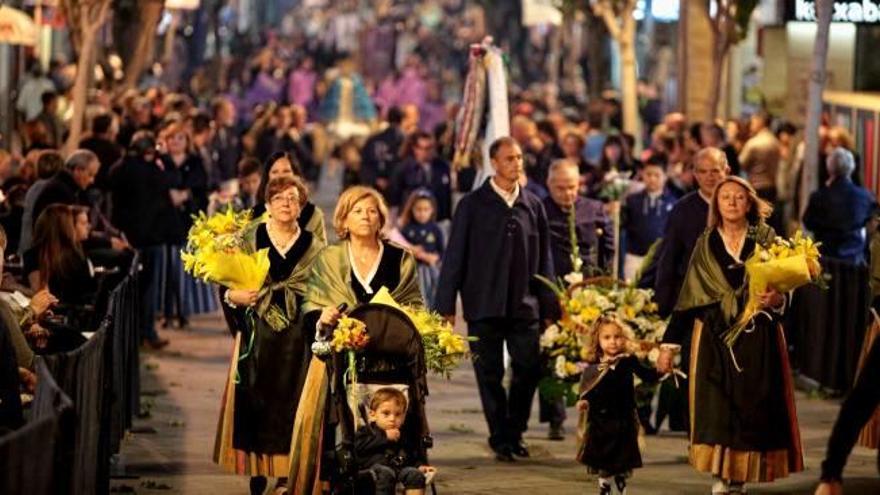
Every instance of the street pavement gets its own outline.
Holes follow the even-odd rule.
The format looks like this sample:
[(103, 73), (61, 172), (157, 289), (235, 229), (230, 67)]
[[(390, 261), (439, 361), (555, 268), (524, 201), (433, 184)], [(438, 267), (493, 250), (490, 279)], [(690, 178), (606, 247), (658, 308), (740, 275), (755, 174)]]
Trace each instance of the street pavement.
[[(113, 465), (112, 491), (145, 494), (196, 494), (215, 495), (248, 493), (248, 478), (224, 473), (211, 459), (222, 390), (229, 364), (232, 340), (219, 314), (193, 318), (191, 331), (165, 331), (172, 343), (165, 351), (142, 353), (142, 408), (149, 416), (138, 420)], [(435, 485), (439, 494), (597, 494), (596, 483), (576, 461), (574, 435), (575, 411), (570, 409), (565, 442), (548, 442), (546, 425), (538, 424), (536, 400), (526, 441), (531, 445), (532, 458), (511, 464), (497, 463), (486, 443), (487, 431), (471, 366), (464, 364), (449, 381), (431, 377), (427, 408), (435, 445), (429, 458), (439, 471)], [(644, 468), (635, 471), (628, 494), (709, 494), (710, 477), (696, 472), (686, 463), (686, 441), (683, 435), (663, 434), (645, 439)], [(773, 484), (748, 486), (751, 493), (812, 495), (829, 433), (839, 406), (838, 402), (798, 395), (797, 401), (807, 471)], [(880, 495), (875, 452), (856, 447), (845, 470), (847, 495)]]

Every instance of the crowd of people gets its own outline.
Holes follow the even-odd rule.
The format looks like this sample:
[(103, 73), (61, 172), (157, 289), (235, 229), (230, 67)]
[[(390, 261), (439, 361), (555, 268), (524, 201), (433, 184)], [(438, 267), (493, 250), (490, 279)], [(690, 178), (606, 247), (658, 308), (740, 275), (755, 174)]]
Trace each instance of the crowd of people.
[[(744, 336), (735, 356), (724, 351), (720, 336), (737, 314), (729, 295), (743, 292), (745, 260), (755, 247), (754, 232), (788, 234), (801, 221), (822, 244), (822, 255), (855, 265), (869, 262), (876, 198), (859, 185), (859, 161), (846, 128), (822, 125), (820, 189), (807, 199), (798, 194), (805, 152), (794, 126), (764, 113), (726, 122), (690, 122), (679, 112), (656, 119), (651, 106), (642, 107), (645, 136), (622, 133), (620, 104), (613, 96), (578, 106), (555, 106), (535, 87), (512, 91), (510, 135), (488, 144), (493, 178), (476, 184), (478, 162), (466, 168), (452, 166), (456, 109), (469, 43), (481, 40), (485, 30), (480, 12), (448, 0), (439, 11), (405, 12), (388, 9), (367, 22), (347, 14), (306, 18), (307, 32), (283, 39), (269, 38), (266, 46), (226, 67), (215, 91), (201, 91), (202, 76), (170, 91), (157, 76), (150, 85), (113, 97), (99, 90), (89, 102), (87, 133), (66, 157), (59, 151), (67, 140), (62, 73), (45, 75), (35, 62), (19, 94), (22, 154), (0, 151), (0, 187), (3, 193), (0, 243), (7, 270), (0, 305), (24, 385), (33, 387), (32, 354), (74, 349), (81, 341), (47, 326), (92, 326), (113, 275), (126, 271), (135, 251), (141, 264), (142, 340), (153, 350), (170, 345), (164, 329), (187, 329), (191, 315), (223, 310), (236, 341), (221, 416), (215, 460), (230, 471), (251, 476), (251, 492), (262, 493), (271, 477), (287, 482), (295, 414), (301, 409), (315, 333), (334, 326), (341, 315), (340, 304), (361, 305), (385, 286), (399, 302), (426, 305), (454, 321), (458, 296), (472, 344), (477, 383), (494, 453), (502, 463), (530, 457), (523, 439), (541, 372), (538, 338), (545, 325), (559, 317), (556, 300), (533, 277), (570, 274), (573, 231), (586, 274), (611, 274), (654, 291), (661, 315), (671, 317), (658, 370), (668, 373), (677, 352), (695, 385), (663, 400), (654, 420), (641, 417), (645, 431), (657, 431), (668, 413), (670, 430), (691, 431), (691, 464), (717, 478), (712, 493), (742, 493), (744, 483), (769, 481), (803, 469), (788, 366), (779, 325), (788, 297), (771, 291), (762, 295), (761, 330)], [(634, 425), (619, 420), (635, 405), (624, 389), (635, 374), (649, 381), (658, 375), (623, 356), (619, 322), (601, 319), (595, 327), (597, 375), (585, 376), (581, 407), (589, 411), (591, 439), (579, 458), (600, 476), (600, 493), (623, 492), (630, 471), (640, 466)], [(217, 290), (185, 273), (180, 255), (195, 214), (228, 208), (269, 214), (250, 239), (255, 248), (268, 248), (271, 267), (264, 291)], [(358, 443), (371, 461), (364, 464), (387, 488), (398, 478), (411, 494), (422, 491), (431, 468), (422, 452), (407, 451), (408, 464), (389, 467), (382, 449), (400, 443), (406, 400), (388, 390), (370, 404), (371, 429), (360, 432)], [(565, 404), (541, 397), (541, 417), (552, 440), (564, 438)], [(314, 195), (323, 187), (343, 191), (328, 221)], [(354, 39), (372, 48), (369, 65), (352, 58)], [(513, 369), (509, 390), (504, 389), (505, 346)], [(839, 480), (839, 449), (827, 480)], [(700, 412), (691, 426), (688, 407)]]

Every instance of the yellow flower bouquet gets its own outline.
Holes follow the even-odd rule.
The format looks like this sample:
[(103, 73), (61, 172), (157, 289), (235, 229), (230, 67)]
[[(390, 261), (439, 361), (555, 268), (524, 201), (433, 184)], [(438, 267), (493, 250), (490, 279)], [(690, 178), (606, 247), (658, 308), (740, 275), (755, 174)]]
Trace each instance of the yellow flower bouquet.
[[(332, 351), (346, 354), (347, 368), (344, 375), (344, 382), (346, 383), (347, 399), (351, 407), (356, 411), (357, 399), (357, 374), (356, 353), (366, 347), (370, 341), (366, 325), (360, 320), (343, 315), (338, 321), (329, 344)], [(355, 418), (357, 426), (359, 420)]]
[(195, 277), (233, 289), (244, 290), (257, 290), (261, 288), (269, 270), (268, 248), (254, 252), (246, 238), (246, 233), (252, 224), (250, 210), (236, 213), (231, 208), (224, 212), (219, 212), (209, 216), (204, 212), (200, 212), (189, 231), (186, 246), (181, 252), (184, 269)]
[(748, 280), (748, 296), (744, 310), (734, 325), (726, 334), (724, 338), (728, 346), (733, 346), (740, 334), (760, 311), (759, 295), (771, 288), (783, 294), (811, 283), (823, 286), (825, 281), (822, 275), (822, 268), (820, 262), (819, 245), (798, 230), (792, 239), (777, 237), (767, 245), (757, 245), (754, 252), (745, 263), (745, 267)]
[(372, 298), (371, 303), (383, 304), (397, 308), (405, 313), (421, 336), (425, 354), (426, 365), (429, 371), (449, 379), (452, 371), (457, 367), (461, 360), (469, 356), (467, 342), (477, 340), (472, 337), (464, 337), (455, 333), (452, 326), (447, 320), (437, 313), (424, 308), (411, 306), (401, 306), (393, 299), (387, 289), (384, 287)]

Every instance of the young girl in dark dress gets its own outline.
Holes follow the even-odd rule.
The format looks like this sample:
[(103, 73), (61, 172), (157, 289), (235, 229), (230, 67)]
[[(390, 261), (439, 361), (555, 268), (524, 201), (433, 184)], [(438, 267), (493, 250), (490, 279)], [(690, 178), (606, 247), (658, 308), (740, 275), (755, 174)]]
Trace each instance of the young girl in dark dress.
[(425, 189), (418, 189), (412, 193), (406, 202), (400, 217), (400, 230), (402, 235), (413, 248), (413, 253), (418, 263), (418, 271), (421, 292), (428, 307), (433, 307), (434, 296), (439, 278), (440, 261), (443, 252), (444, 238), (442, 230), (436, 221), (436, 205), (435, 200), (431, 192)]
[(579, 448), (578, 460), (588, 467), (589, 472), (599, 475), (599, 495), (610, 495), (612, 490), (612, 480), (621, 494), (625, 493), (626, 481), (632, 470), (642, 466), (642, 462), (638, 444), (639, 425), (636, 408), (633, 374), (646, 382), (657, 381), (658, 375), (655, 370), (644, 367), (635, 356), (628, 352), (628, 340), (625, 324), (611, 316), (603, 316), (596, 321), (590, 332), (590, 361), (595, 363), (584, 370), (581, 381), (580, 399), (577, 405), (578, 409), (585, 412), (586, 426), (583, 442)]

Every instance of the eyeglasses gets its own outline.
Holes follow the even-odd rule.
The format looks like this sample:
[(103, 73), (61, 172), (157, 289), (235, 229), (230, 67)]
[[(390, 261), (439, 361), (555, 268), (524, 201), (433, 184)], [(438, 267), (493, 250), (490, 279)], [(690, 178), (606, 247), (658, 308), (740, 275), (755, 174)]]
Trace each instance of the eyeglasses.
[(299, 200), (296, 196), (283, 196), (279, 195), (274, 197), (270, 200), (271, 203), (278, 204), (286, 203), (289, 204), (297, 204)]

